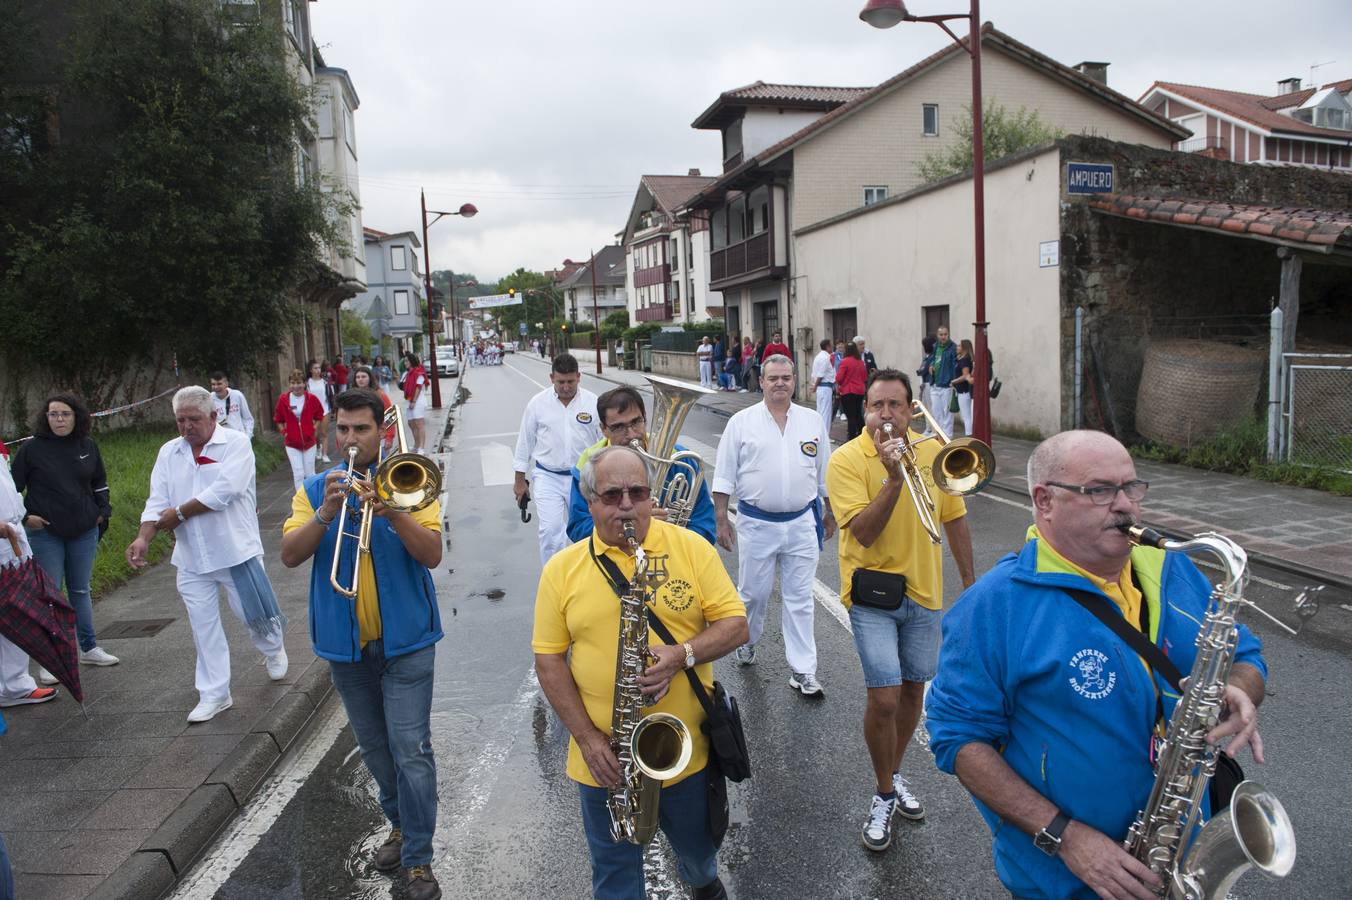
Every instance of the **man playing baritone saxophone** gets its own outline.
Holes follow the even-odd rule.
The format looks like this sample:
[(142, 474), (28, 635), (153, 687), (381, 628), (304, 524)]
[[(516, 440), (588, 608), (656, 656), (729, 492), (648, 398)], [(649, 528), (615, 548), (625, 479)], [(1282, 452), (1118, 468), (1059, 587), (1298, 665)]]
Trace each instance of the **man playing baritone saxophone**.
[[(569, 539), (574, 542), (584, 540), (591, 535), (594, 525), (589, 506), (580, 488), (580, 473), (590, 456), (606, 446), (628, 446), (632, 440), (638, 440), (645, 451), (650, 452), (645, 406), (642, 396), (634, 387), (620, 386), (604, 393), (597, 399), (596, 408), (604, 438), (583, 451), (572, 471), (571, 496), (567, 532)], [(707, 482), (702, 480), (686, 527), (702, 535), (712, 544), (716, 538), (715, 512)], [(685, 466), (671, 468), (667, 477), (667, 483), (680, 474), (690, 474)], [(668, 511), (657, 506), (654, 498), (653, 516), (665, 519)], [(686, 448), (677, 442), (672, 449), (683, 452)]]
[[(1092, 431), (1067, 431), (1042, 442), (1028, 460), (1028, 482), (1036, 520), (1022, 551), (1005, 557), (960, 598), (944, 619), (940, 666), (926, 705), (931, 744), (939, 768), (960, 778), (994, 832), (994, 859), (999, 878), (1014, 895), (1027, 898), (1104, 897), (1151, 899), (1160, 879), (1121, 847), (1136, 813), (1146, 806), (1153, 785), (1152, 738), (1166, 728), (1178, 697), (1167, 681), (1065, 590), (1083, 590), (1146, 634), (1186, 674), (1196, 655), (1195, 642), (1212, 587), (1184, 554), (1131, 546), (1119, 526), (1136, 522), (1146, 490), (1126, 449), (1112, 437)], [(1229, 714), (1207, 739), (1232, 738), (1227, 750), (1231, 757), (1246, 745), (1263, 761), (1254, 708), (1263, 699), (1266, 668), (1257, 639), (1241, 624), (1235, 661), (1224, 695)]]
[(596, 898), (644, 898), (643, 846), (611, 839), (607, 789), (619, 787), (623, 777), (610, 737), (615, 694), (621, 603), (603, 567), (603, 558), (612, 561), (624, 579), (632, 579), (636, 564), (624, 532), (625, 522), (632, 522), (656, 590), (647, 615), (658, 617), (680, 644), (666, 645), (650, 631), (649, 646), (654, 657), (639, 680), (643, 693), (659, 699), (648, 711), (672, 713), (687, 725), (694, 747), (685, 771), (662, 784), (658, 809), (662, 829), (678, 859), (681, 877), (694, 887), (693, 897), (714, 900), (727, 896), (717, 874), (716, 845), (709, 821), (707, 765), (710, 743), (700, 727), (706, 716), (683, 669), (693, 666), (708, 692), (713, 693), (712, 662), (747, 640), (745, 609), (715, 549), (698, 535), (653, 517), (647, 471), (641, 456), (628, 447), (607, 447), (591, 455), (582, 471), (581, 486), (596, 526), (589, 537), (558, 552), (543, 569), (537, 595), (532, 646), (541, 688), (571, 735), (566, 774), (579, 784), (583, 823), (591, 856), (593, 893)]
[[(429, 569), (439, 564), (442, 554), (439, 501), (412, 513), (387, 509), (370, 488), (351, 498), (346, 469), (349, 448), (357, 448), (354, 470), (371, 476), (378, 461), (385, 408), (379, 396), (365, 389), (349, 389), (335, 397), (337, 446), (342, 464), (308, 477), (293, 498), (291, 517), (285, 522), (280, 558), (285, 566), (294, 568), (313, 556), (309, 609), (314, 653), (330, 662), (333, 683), (342, 700), (364, 761), (378, 787), (380, 804), (393, 829), (372, 861), (379, 872), (405, 868), (409, 900), (434, 900), (442, 895), (430, 865), (438, 802), (435, 761), (430, 741), (430, 716), (436, 643), (443, 637), (436, 595)], [(337, 519), (345, 502), (349, 504), (345, 530), (354, 535), (359, 529), (358, 506), (371, 501), (370, 553), (357, 554), (356, 539), (340, 539)], [(339, 581), (356, 588), (352, 600), (334, 590), (330, 582), (334, 552), (340, 553)]]
[[(864, 431), (831, 454), (826, 481), (840, 529), (841, 600), (847, 607), (867, 689), (864, 732), (877, 784), (861, 834), (864, 847), (878, 853), (890, 847), (894, 815), (918, 821), (925, 811), (900, 773), (904, 754), (919, 721), (926, 682), (933, 677), (938, 657), (943, 598), (941, 547), (932, 542), (909, 495), (897, 453), (911, 418), (911, 391), (908, 377), (893, 368), (875, 372), (867, 384)], [(972, 548), (964, 501), (935, 489), (927, 474), (940, 448), (933, 441), (915, 445), (916, 465), (937, 507), (934, 519), (943, 526), (964, 586), (974, 581)], [(905, 576), (904, 592), (895, 608), (887, 609), (854, 594), (854, 580), (870, 575), (873, 582), (891, 586), (890, 591), (899, 594), (898, 576)], [(889, 439), (883, 427), (891, 423), (895, 436)]]

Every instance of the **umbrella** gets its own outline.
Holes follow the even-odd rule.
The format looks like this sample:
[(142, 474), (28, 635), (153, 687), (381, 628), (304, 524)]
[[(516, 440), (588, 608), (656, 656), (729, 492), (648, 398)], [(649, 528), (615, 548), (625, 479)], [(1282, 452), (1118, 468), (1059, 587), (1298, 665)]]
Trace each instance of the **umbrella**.
[(77, 702), (83, 702), (74, 636), (75, 612), (32, 556), (26, 560), (0, 569), (0, 633), (26, 653), (67, 687)]
[(528, 523), (532, 517), (528, 510), (528, 504), (531, 498), (529, 492), (524, 492), (518, 502), (522, 523)]

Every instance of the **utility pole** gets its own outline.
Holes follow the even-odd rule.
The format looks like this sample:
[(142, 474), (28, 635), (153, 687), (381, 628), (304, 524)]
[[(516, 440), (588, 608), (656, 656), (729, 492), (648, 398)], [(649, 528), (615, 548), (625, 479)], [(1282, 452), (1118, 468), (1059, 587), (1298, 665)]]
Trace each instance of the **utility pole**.
[(599, 377), (602, 373), (602, 364), (600, 338), (600, 331), (599, 308), (597, 297), (595, 254), (593, 250), (589, 264), (591, 275), (591, 285), (593, 302), (594, 332), (594, 343), (596, 359), (596, 373)]

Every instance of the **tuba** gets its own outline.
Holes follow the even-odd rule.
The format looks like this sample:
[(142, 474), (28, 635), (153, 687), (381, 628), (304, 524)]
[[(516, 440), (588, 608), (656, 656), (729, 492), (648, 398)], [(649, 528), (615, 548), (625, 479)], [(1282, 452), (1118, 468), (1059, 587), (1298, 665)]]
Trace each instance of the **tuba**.
[(1203, 796), (1216, 769), (1219, 748), (1206, 742), (1206, 736), (1220, 718), (1224, 692), (1237, 648), (1236, 616), (1243, 605), (1258, 609), (1242, 596), (1248, 577), (1246, 551), (1219, 534), (1204, 534), (1187, 541), (1169, 541), (1153, 529), (1122, 525), (1132, 543), (1174, 551), (1206, 550), (1219, 559), (1225, 576), (1210, 595), (1208, 610), (1197, 637), (1197, 654), (1184, 691), (1171, 717), (1149, 800), (1130, 827), (1124, 848), (1163, 879), (1162, 896), (1177, 900), (1223, 900), (1237, 879), (1252, 867), (1273, 879), (1286, 876), (1294, 865), (1296, 850), (1293, 828), (1281, 803), (1260, 784), (1247, 780), (1236, 787), (1227, 810), (1214, 811), (1211, 820), (1197, 832)]
[(622, 526), (635, 558), (635, 572), (628, 590), (620, 600), (620, 623), (611, 730), (611, 746), (621, 766), (622, 785), (609, 791), (607, 802), (613, 840), (646, 845), (657, 831), (661, 781), (677, 776), (688, 764), (694, 745), (687, 726), (676, 716), (662, 712), (644, 713), (651, 701), (641, 691), (638, 681), (649, 659), (647, 604), (654, 589), (649, 578), (645, 554), (637, 539), (633, 521), (625, 521)]
[(688, 523), (704, 479), (704, 462), (698, 454), (690, 450), (674, 451), (677, 438), (687, 416), (702, 395), (713, 391), (654, 376), (644, 376), (652, 387), (654, 398), (652, 413), (649, 419), (649, 439), (646, 451), (638, 440), (631, 441), (629, 446), (641, 455), (648, 467), (650, 488), (657, 505), (668, 511), (667, 523), (683, 527)]
[[(348, 489), (353, 493), (372, 487), (378, 499), (389, 509), (405, 512), (413, 512), (424, 508), (436, 500), (441, 491), (442, 475), (436, 464), (427, 457), (407, 451), (402, 413), (397, 403), (385, 409), (378, 432), (383, 434), (392, 425), (396, 430), (397, 450), (378, 463), (373, 476), (369, 480), (355, 472), (357, 448), (349, 448), (346, 475)], [(370, 535), (374, 518), (369, 503), (363, 503), (357, 513), (360, 523), (356, 533), (347, 532), (347, 517), (351, 498), (347, 498), (341, 509), (338, 520), (338, 539), (334, 550), (330, 576), (331, 585), (336, 592), (348, 598), (356, 597), (357, 590), (357, 574), (363, 554), (370, 554)], [(345, 585), (340, 578), (342, 547), (344, 540), (355, 540), (357, 552), (354, 556), (350, 580)]]

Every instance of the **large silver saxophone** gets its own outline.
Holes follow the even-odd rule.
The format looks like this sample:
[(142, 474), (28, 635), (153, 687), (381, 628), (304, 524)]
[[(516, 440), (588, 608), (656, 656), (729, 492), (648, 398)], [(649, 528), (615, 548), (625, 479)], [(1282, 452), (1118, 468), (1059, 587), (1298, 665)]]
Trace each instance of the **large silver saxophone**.
[(649, 433), (646, 450), (638, 440), (631, 441), (629, 446), (642, 456), (648, 467), (650, 487), (656, 504), (668, 511), (667, 522), (682, 527), (688, 523), (704, 479), (705, 464), (700, 455), (691, 450), (675, 451), (675, 445), (682, 426), (690, 411), (703, 394), (715, 393), (711, 390), (653, 376), (644, 376), (651, 385), (654, 395), (653, 409), (648, 419)]
[(1206, 736), (1220, 721), (1224, 692), (1235, 657), (1238, 640), (1236, 617), (1240, 607), (1254, 605), (1243, 597), (1248, 576), (1246, 552), (1224, 536), (1208, 532), (1186, 541), (1172, 541), (1150, 528), (1122, 526), (1132, 543), (1178, 552), (1207, 551), (1219, 559), (1225, 577), (1210, 594), (1207, 612), (1197, 638), (1197, 654), (1183, 693), (1175, 707), (1156, 767), (1156, 777), (1147, 805), (1139, 812), (1124, 844), (1126, 850), (1156, 873), (1165, 884), (1159, 895), (1180, 900), (1224, 899), (1234, 882), (1251, 867), (1274, 879), (1286, 876), (1294, 864), (1296, 847), (1292, 825), (1281, 803), (1260, 784), (1247, 780), (1237, 786), (1227, 810), (1214, 810), (1211, 820), (1198, 832), (1202, 800), (1216, 769), (1219, 747), (1207, 743)]
[(623, 530), (635, 557), (634, 576), (626, 593), (620, 600), (620, 625), (610, 744), (621, 766), (622, 784), (607, 793), (613, 840), (644, 844), (651, 840), (658, 826), (659, 797), (662, 781), (679, 775), (689, 762), (694, 742), (686, 725), (676, 716), (661, 712), (644, 713), (651, 700), (642, 693), (638, 681), (650, 659), (647, 603), (654, 589), (648, 576), (646, 555), (636, 536), (634, 522), (624, 521)]

